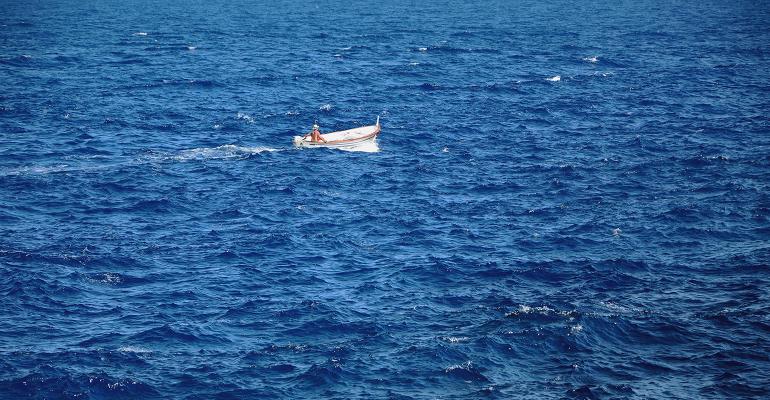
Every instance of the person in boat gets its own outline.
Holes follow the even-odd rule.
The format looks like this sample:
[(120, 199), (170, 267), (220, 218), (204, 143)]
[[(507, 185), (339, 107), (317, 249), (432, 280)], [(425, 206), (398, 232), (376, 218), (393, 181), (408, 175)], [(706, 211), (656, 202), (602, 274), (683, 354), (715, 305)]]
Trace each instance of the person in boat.
[(320, 128), (318, 124), (314, 123), (312, 132), (305, 136), (306, 139), (309, 135), (311, 137), (311, 141), (314, 142), (321, 142), (321, 141), (325, 143), (328, 141), (322, 137), (320, 132)]

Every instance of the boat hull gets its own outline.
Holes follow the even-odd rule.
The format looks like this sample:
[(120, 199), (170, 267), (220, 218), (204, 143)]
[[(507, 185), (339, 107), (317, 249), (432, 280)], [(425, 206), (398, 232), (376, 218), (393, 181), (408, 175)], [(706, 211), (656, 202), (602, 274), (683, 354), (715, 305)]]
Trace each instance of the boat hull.
[(353, 129), (322, 134), (321, 137), (327, 141), (313, 142), (309, 136), (294, 136), (293, 143), (295, 147), (304, 148), (327, 148), (348, 149), (375, 142), (381, 131), (378, 118), (377, 124)]

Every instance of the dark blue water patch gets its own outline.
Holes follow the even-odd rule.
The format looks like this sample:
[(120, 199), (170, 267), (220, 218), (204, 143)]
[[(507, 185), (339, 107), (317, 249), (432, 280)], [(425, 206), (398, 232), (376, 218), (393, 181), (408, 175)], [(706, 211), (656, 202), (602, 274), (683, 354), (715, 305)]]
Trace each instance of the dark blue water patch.
[(700, 390), (703, 395), (715, 395), (720, 396), (736, 394), (748, 397), (767, 396), (770, 391), (765, 387), (756, 385), (737, 374), (727, 373), (717, 375), (713, 378), (715, 383)]
[(152, 65), (151, 60), (143, 57), (143, 56), (136, 54), (121, 54), (120, 57), (109, 62), (114, 65), (129, 65), (148, 66)]
[(24, 54), (16, 56), (8, 57), (4, 57), (0, 58), (0, 64), (9, 66), (18, 67), (32, 67), (36, 60), (30, 55)]
[(33, 372), (17, 379), (0, 381), (0, 390), (10, 396), (21, 398), (74, 398), (87, 396), (93, 398), (133, 399), (138, 397), (149, 398), (157, 398), (160, 394), (150, 386), (142, 382), (129, 378), (116, 378), (103, 372), (92, 374), (69, 374), (43, 368), (41, 372)]
[(518, 82), (508, 82), (504, 83), (495, 83), (479, 85), (472, 85), (468, 87), (472, 91), (482, 91), (490, 93), (510, 93), (518, 91), (517, 86)]
[(56, 61), (64, 64), (77, 63), (81, 62), (82, 60), (80, 57), (76, 56), (69, 55), (65, 55), (61, 54), (63, 55), (57, 55), (52, 58)]
[(213, 88), (221, 85), (215, 81), (204, 79), (162, 79), (151, 82), (142, 84), (142, 85), (130, 87), (126, 89), (135, 89), (146, 88), (150, 89), (155, 88), (162, 88), (170, 86), (176, 86), (194, 88)]
[(429, 91), (433, 91), (442, 89), (443, 88), (439, 85), (434, 83), (424, 83), (418, 86), (422, 90)]
[(297, 376), (296, 379), (301, 386), (308, 386), (309, 388), (328, 386), (339, 381), (344, 378), (345, 372), (340, 365), (331, 361), (321, 364), (313, 364), (306, 370)]
[(187, 329), (173, 328), (168, 325), (164, 325), (160, 327), (148, 329), (138, 333), (131, 335), (125, 339), (129, 342), (153, 345), (163, 343), (193, 343), (210, 341), (217, 342), (226, 342), (226, 339), (214, 336), (191, 332)]
[(622, 396), (627, 396), (635, 394), (632, 388), (627, 385), (601, 385), (597, 386), (593, 385), (584, 385), (574, 389), (570, 389), (566, 392), (567, 398), (584, 399), (598, 399), (613, 396), (611, 397)]
[(294, 372), (297, 368), (293, 365), (289, 364), (276, 364), (268, 367), (271, 372), (273, 372), (281, 374), (286, 374)]

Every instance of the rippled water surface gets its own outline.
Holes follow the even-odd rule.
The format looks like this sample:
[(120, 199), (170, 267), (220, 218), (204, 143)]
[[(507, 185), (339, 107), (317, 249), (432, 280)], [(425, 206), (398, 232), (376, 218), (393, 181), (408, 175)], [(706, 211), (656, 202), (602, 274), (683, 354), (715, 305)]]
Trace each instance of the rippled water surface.
[[(551, 398), (767, 398), (770, 394), (770, 117), (770, 5), (766, 2), (560, 2), (510, 1), (230, 2), (184, 1), (159, 3), (128, 0), (117, 2), (1, 2), (0, 18), (0, 399), (95, 399), (390, 398), (394, 399)], [(371, 124), (378, 115), (383, 121), (378, 153), (292, 149), (291, 138), (318, 120), (325, 132)]]

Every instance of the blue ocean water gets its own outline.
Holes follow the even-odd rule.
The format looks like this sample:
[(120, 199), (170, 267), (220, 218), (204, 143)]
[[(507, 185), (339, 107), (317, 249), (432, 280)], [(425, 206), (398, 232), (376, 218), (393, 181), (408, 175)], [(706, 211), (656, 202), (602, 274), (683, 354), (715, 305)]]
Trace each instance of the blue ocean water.
[[(769, 2), (625, 1), (621, 2), (461, 1), (230, 1), (1, 2), (0, 15), (0, 399), (253, 399), (257, 398), (526, 399), (770, 398), (770, 47)], [(371, 124), (380, 115), (383, 128), (377, 153), (292, 149), (291, 136), (306, 132), (315, 119), (325, 132)]]

